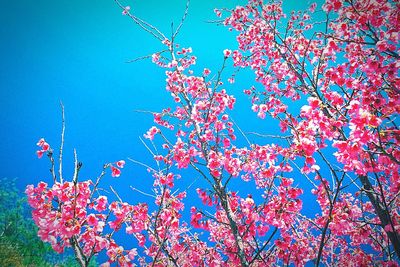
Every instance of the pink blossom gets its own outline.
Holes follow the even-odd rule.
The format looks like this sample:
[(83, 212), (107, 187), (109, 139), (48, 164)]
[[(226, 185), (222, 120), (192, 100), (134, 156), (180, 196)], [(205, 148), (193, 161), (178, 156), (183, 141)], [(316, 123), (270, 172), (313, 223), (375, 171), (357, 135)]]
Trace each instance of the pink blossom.
[(45, 139), (43, 138), (42, 138), (37, 142), (37, 146), (38, 146), (42, 147), (45, 143)]
[(212, 72), (208, 69), (206, 67), (203, 71), (203, 75), (206, 76), (207, 76)]
[(46, 142), (44, 138), (41, 138), (37, 143), (37, 144), (41, 149), (36, 151), (36, 153), (39, 159), (40, 158), (41, 158), (45, 152), (49, 151), (50, 147), (48, 143)]
[(94, 209), (99, 212), (106, 210), (107, 206), (107, 197), (105, 196), (101, 196), (99, 197), (95, 200), (95, 202)]
[(131, 6), (126, 6), (122, 12), (122, 15), (127, 15), (129, 12), (131, 8), (129, 7)]
[(309, 11), (312, 13), (314, 13), (317, 5), (316, 3), (312, 3), (309, 8)]
[(98, 221), (95, 215), (94, 214), (90, 214), (87, 218), (87, 223), (91, 226), (96, 226), (98, 223)]
[(132, 260), (138, 255), (137, 251), (134, 247), (134, 249), (129, 250), (128, 257)]
[(125, 161), (123, 160), (119, 160), (121, 161), (116, 162), (116, 164), (119, 168), (123, 168), (125, 164)]
[(224, 147), (226, 148), (230, 146), (230, 139), (228, 138), (224, 138), (223, 141)]
[(36, 151), (38, 158), (41, 158), (43, 155), (45, 151), (43, 150), (39, 150), (37, 151)]
[(231, 55), (232, 51), (228, 49), (225, 49), (223, 52), (225, 58), (227, 58)]
[(121, 173), (120, 169), (117, 168), (113, 166), (110, 166), (112, 173), (112, 177), (119, 177)]
[(221, 11), (218, 9), (214, 9), (214, 13), (215, 13), (217, 17), (221, 17), (222, 15)]
[(155, 135), (160, 131), (159, 129), (153, 126), (153, 127), (150, 128), (144, 136), (146, 138), (150, 140), (153, 140)]

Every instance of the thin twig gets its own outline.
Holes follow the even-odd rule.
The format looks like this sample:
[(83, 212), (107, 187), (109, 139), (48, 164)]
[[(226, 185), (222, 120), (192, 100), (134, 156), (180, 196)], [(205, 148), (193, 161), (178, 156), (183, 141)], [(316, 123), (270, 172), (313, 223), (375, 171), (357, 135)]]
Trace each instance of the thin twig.
[(247, 136), (242, 130), (239, 126), (234, 120), (231, 116), (231, 119), (234, 124), (238, 129), (239, 131), (246, 140), (249, 146), (253, 145), (252, 144), (247, 137)]
[(61, 141), (59, 153), (59, 173), (60, 183), (63, 183), (62, 166), (63, 149), (64, 143), (65, 125), (65, 121), (64, 106), (62, 102), (60, 100), (60, 104), (62, 113), (62, 126), (61, 137)]
[(170, 51), (168, 50), (164, 50), (154, 53), (152, 53), (152, 54), (136, 58), (131, 60), (126, 61), (126, 63), (131, 63), (135, 62), (149, 58), (150, 58), (154, 55), (153, 54), (159, 54), (159, 55), (165, 52)]
[(157, 29), (157, 28), (143, 20), (131, 14), (118, 0), (114, 0), (117, 5), (123, 10), (125, 11), (127, 16), (128, 16), (140, 27), (144, 30), (152, 35), (157, 39), (161, 41), (163, 41), (167, 39), (164, 34)]
[(47, 156), (48, 156), (51, 163), (51, 166), (50, 171), (52, 175), (53, 179), (53, 182), (56, 183), (57, 181), (57, 179), (55, 171), (55, 163), (53, 155), (53, 149), (50, 149), (48, 153), (47, 152)]
[(143, 56), (130, 60), (126, 61), (126, 63), (132, 63), (142, 60), (147, 59), (152, 57), (152, 55), (145, 55), (147, 56)]
[(131, 186), (129, 187), (134, 191), (136, 191), (146, 196), (153, 197), (151, 198), (156, 198), (156, 196), (154, 195), (152, 195), (148, 193), (146, 193), (138, 189)]
[(250, 134), (255, 135), (261, 137), (272, 138), (283, 139), (288, 140), (286, 139), (290, 139), (294, 136), (282, 136), (276, 135), (262, 134), (255, 132), (246, 132), (246, 134)]
[(97, 190), (98, 185), (102, 177), (106, 174), (106, 169), (111, 165), (109, 164), (104, 164), (103, 167), (103, 169), (99, 176), (97, 178), (92, 191), (89, 199), (91, 199), (93, 195)]
[(74, 168), (73, 183), (76, 184), (78, 179), (78, 175), (81, 165), (82, 164), (78, 162), (77, 153), (75, 148), (74, 151)]
[(134, 159), (129, 158), (127, 159), (134, 163), (138, 164), (147, 168), (154, 172), (158, 172), (157, 171), (148, 165), (143, 163), (139, 161), (134, 160)]
[(110, 188), (111, 190), (120, 202), (123, 203), (122, 199), (110, 184)]
[(184, 22), (187, 16), (190, 2), (190, 0), (187, 0), (186, 3), (186, 5), (184, 13), (180, 23), (177, 28), (175, 32), (172, 37), (173, 41), (174, 40), (183, 25)]

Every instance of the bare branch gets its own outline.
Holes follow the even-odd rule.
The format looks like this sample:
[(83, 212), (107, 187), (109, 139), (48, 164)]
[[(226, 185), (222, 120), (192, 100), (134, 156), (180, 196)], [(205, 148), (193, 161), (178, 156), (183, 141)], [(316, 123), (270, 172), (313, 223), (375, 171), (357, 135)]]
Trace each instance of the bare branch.
[(62, 126), (61, 137), (61, 141), (59, 153), (59, 173), (60, 183), (63, 183), (63, 176), (62, 169), (63, 163), (62, 165), (63, 149), (64, 143), (65, 125), (65, 121), (64, 106), (62, 102), (60, 100), (60, 104), (62, 113)]
[(187, 0), (186, 3), (186, 5), (184, 13), (180, 23), (177, 28), (175, 32), (172, 37), (172, 39), (173, 41), (179, 32), (187, 16), (190, 2), (190, 0)]

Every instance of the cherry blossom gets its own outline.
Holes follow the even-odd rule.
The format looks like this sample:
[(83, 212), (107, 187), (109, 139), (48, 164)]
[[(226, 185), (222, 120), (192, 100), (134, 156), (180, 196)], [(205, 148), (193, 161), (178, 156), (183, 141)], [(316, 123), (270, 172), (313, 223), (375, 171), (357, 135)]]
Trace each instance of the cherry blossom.
[(131, 7), (130, 9), (130, 6), (126, 6), (122, 12), (122, 15), (127, 15), (130, 11)]
[(44, 153), (48, 152), (50, 149), (50, 145), (46, 142), (44, 138), (42, 138), (37, 142), (37, 146), (38, 146), (42, 149), (38, 150), (37, 151), (36, 153), (39, 159), (40, 158), (42, 157)]

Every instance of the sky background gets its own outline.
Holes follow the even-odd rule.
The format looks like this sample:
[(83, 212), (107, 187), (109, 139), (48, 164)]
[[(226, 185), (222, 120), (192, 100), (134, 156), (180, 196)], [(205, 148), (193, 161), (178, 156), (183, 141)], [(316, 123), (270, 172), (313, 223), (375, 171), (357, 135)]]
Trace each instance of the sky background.
[[(134, 63), (125, 63), (129, 60), (159, 51), (161, 47), (154, 38), (140, 29), (127, 17), (121, 15), (121, 10), (112, 0), (96, 1), (24, 1), (2, 1), (0, 5), (0, 33), (3, 38), (0, 44), (2, 59), (0, 63), (0, 83), (1, 163), (0, 177), (18, 177), (21, 188), (48, 176), (46, 159), (36, 160), (36, 141), (43, 137), (54, 147), (58, 147), (60, 142), (61, 124), (60, 101), (64, 102), (66, 122), (65, 147), (65, 168), (72, 164), (72, 152), (75, 147), (83, 164), (82, 175), (93, 175), (100, 171), (102, 164), (129, 157), (140, 158), (147, 153), (139, 139), (153, 123), (151, 115), (133, 112), (137, 109), (153, 111), (160, 111), (171, 103), (169, 95), (165, 90), (165, 72), (147, 60)], [(204, 22), (214, 18), (213, 7), (231, 7), (240, 2), (208, 1), (192, 0), (189, 15), (177, 41), (186, 47), (191, 46), (198, 57), (197, 67), (201, 70), (204, 66), (216, 71), (223, 61), (222, 50), (229, 47), (235, 47), (234, 36), (225, 28)], [(179, 23), (185, 7), (185, 0), (165, 1), (126, 1), (136, 15), (146, 20), (168, 33), (172, 22)]]
[[(77, 149), (79, 161), (84, 162), (80, 174), (80, 180), (93, 179), (101, 172), (102, 164), (130, 157), (148, 164), (152, 163), (150, 155), (139, 139), (153, 124), (152, 115), (134, 112), (134, 110), (160, 111), (171, 103), (170, 96), (166, 91), (164, 71), (147, 60), (131, 63), (127, 61), (159, 51), (161, 47), (155, 39), (140, 29), (127, 16), (122, 16), (119, 7), (111, 0), (90, 1), (86, 0), (38, 0), (0, 1), (0, 51), (1, 55), (0, 68), (0, 177), (17, 178), (18, 187), (22, 190), (29, 184), (36, 184), (41, 180), (50, 182), (49, 163), (45, 156), (39, 161), (35, 153), (37, 149), (36, 142), (43, 136), (57, 152), (60, 144), (61, 124), (60, 100), (64, 103), (66, 123), (64, 163), (65, 177), (71, 177), (73, 170), (73, 148)], [(236, 49), (234, 35), (228, 29), (205, 21), (217, 19), (212, 11), (216, 7), (233, 7), (245, 1), (215, 1), (191, 0), (189, 14), (177, 40), (184, 47), (191, 47), (198, 58), (195, 70), (201, 71), (205, 67), (216, 73), (224, 60), (222, 52), (225, 48)], [(164, 32), (170, 32), (171, 21), (178, 26), (185, 7), (186, 0), (163, 1), (157, 0), (121, 1), (126, 5), (130, 5), (134, 14), (153, 24)], [(275, 123), (267, 120), (261, 123), (250, 109), (251, 104), (241, 92), (252, 85), (253, 76), (246, 73), (233, 85), (226, 85), (229, 92), (237, 96), (237, 104), (232, 116), (244, 131), (256, 131), (269, 134)], [(132, 195), (129, 185), (149, 191), (153, 180), (143, 167), (128, 162), (119, 179), (106, 175), (104, 183), (111, 183), (124, 198), (133, 197), (141, 201), (149, 201), (139, 195)], [(290, 10), (309, 6), (308, 0), (298, 7), (299, 1), (284, 1)]]

